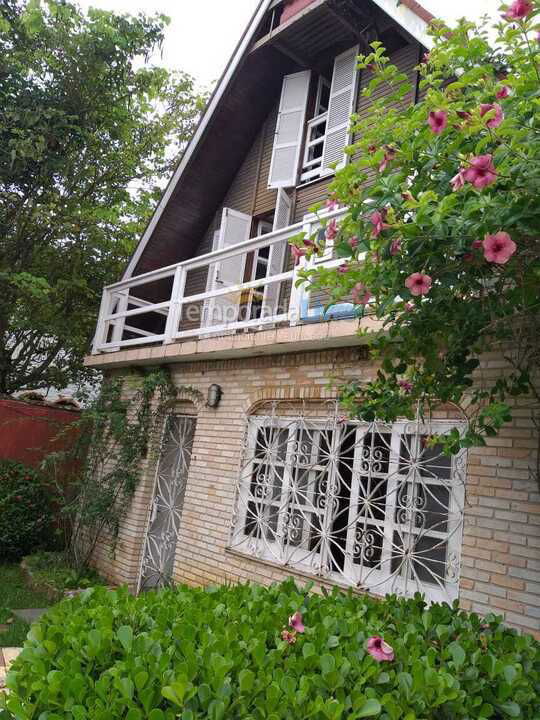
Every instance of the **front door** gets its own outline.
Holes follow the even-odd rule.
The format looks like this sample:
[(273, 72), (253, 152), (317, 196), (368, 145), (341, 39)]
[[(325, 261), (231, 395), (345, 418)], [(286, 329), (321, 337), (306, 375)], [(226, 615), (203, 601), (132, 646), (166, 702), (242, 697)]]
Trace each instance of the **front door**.
[(168, 417), (166, 421), (156, 475), (152, 505), (143, 551), (139, 583), (139, 591), (154, 588), (168, 586), (172, 578), (175, 553), (180, 527), (186, 486), (192, 452), (196, 421), (195, 417), (173, 414)]

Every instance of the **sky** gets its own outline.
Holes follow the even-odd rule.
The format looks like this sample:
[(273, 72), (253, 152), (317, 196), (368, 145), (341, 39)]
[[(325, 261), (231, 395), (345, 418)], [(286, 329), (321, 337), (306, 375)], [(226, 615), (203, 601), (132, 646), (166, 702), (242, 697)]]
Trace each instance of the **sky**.
[[(86, 9), (91, 6), (114, 11), (135, 14), (141, 10), (148, 14), (162, 13), (170, 17), (172, 23), (168, 26), (162, 58), (156, 59), (171, 69), (183, 70), (193, 75), (202, 87), (209, 87), (219, 78), (251, 16), (258, 4), (258, 0), (78, 0), (79, 5)], [(450, 22), (462, 16), (475, 20), (486, 12), (495, 17), (501, 0), (421, 0), (422, 5), (436, 15)]]

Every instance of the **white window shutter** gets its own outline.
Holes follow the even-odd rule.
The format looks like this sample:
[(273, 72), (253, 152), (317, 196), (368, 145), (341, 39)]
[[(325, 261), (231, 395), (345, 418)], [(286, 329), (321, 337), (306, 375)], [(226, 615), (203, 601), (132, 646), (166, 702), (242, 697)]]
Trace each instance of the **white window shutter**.
[[(290, 223), (290, 218), (292, 206), (292, 201), (286, 191), (280, 188), (277, 195), (277, 202), (274, 217), (273, 231), (276, 231), (287, 227)], [(270, 249), (268, 269), (268, 277), (280, 274), (283, 270), (287, 246), (287, 242), (283, 241), (272, 245)], [(274, 283), (265, 286), (263, 303), (264, 313), (269, 316), (277, 314), (281, 287), (281, 283)]]
[(271, 161), (268, 184), (270, 188), (294, 187), (296, 183), (300, 153), (304, 129), (307, 103), (309, 91), (311, 71), (307, 70), (284, 77)]
[[(214, 243), (217, 239), (217, 246), (213, 250), (228, 248), (249, 239), (252, 222), (252, 216), (227, 208), (223, 209), (221, 228), (214, 236)], [(244, 255), (218, 261), (210, 266), (208, 287), (208, 291), (220, 289), (239, 284), (243, 281), (245, 265), (245, 253)], [(238, 321), (239, 298), (231, 295), (223, 295), (206, 300), (203, 310), (203, 326), (209, 327)]]
[(344, 167), (347, 160), (344, 150), (350, 141), (350, 118), (353, 112), (356, 99), (358, 78), (357, 61), (359, 47), (358, 45), (335, 57), (332, 81), (322, 167), (328, 172), (335, 163), (337, 169)]

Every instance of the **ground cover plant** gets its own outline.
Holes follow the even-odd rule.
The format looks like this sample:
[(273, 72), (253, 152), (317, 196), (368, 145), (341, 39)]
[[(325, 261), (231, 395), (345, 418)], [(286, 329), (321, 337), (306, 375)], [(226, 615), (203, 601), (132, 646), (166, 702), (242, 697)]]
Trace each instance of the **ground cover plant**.
[(36, 583), (46, 585), (60, 593), (66, 590), (72, 590), (86, 588), (96, 585), (104, 585), (106, 581), (93, 569), (87, 566), (81, 571), (70, 566), (70, 557), (66, 552), (58, 551), (41, 551), (24, 558), (24, 564), (31, 574), (32, 578)]
[(22, 645), (29, 629), (29, 624), (22, 620), (13, 617), (12, 611), (16, 609), (43, 608), (49, 605), (50, 601), (46, 595), (29, 588), (25, 581), (24, 574), (18, 564), (0, 564), (0, 625), (5, 626), (4, 630), (0, 632), (0, 647), (14, 647)]
[(520, 718), (532, 720), (540, 716), (539, 684), (540, 646), (533, 638), (504, 628), (494, 615), (482, 619), (446, 605), (425, 606), (421, 598), (379, 600), (336, 590), (326, 595), (313, 594), (289, 581), (269, 588), (252, 585), (195, 589), (183, 587), (131, 597), (125, 589), (114, 592), (95, 587), (54, 607), (31, 631), (25, 648), (7, 679), (10, 694), (1, 700), (0, 718), (55, 720), (62, 718), (105, 720), (120, 718), (129, 720), (261, 719), (333, 720), (376, 717), (386, 720), (453, 720), (479, 718)]

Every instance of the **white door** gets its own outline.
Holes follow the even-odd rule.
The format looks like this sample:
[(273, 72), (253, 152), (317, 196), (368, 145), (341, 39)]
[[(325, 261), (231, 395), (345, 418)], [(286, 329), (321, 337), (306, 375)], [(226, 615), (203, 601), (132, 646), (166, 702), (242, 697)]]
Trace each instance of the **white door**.
[[(252, 216), (224, 207), (221, 226), (217, 240), (217, 249), (225, 249), (243, 242), (249, 239), (252, 221)], [(240, 293), (232, 293), (211, 298), (206, 301), (203, 316), (203, 326), (208, 328), (231, 324), (237, 321), (240, 305)], [(222, 289), (235, 286), (243, 282), (245, 263), (245, 254), (228, 259), (218, 261), (209, 267), (208, 291)]]

